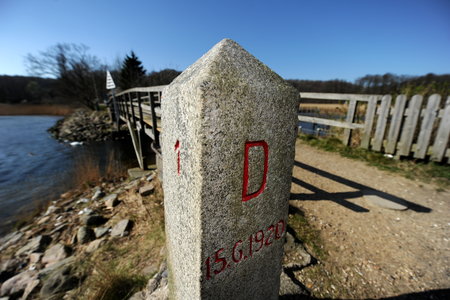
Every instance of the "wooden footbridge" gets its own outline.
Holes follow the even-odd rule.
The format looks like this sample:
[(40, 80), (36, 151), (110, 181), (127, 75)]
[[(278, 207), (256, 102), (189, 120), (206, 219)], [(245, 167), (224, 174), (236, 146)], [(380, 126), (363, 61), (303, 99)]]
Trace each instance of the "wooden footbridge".
[[(393, 106), (392, 95), (337, 94), (333, 93), (301, 93), (302, 100), (299, 110), (299, 122), (318, 124), (327, 128), (342, 128), (340, 134), (344, 144), (349, 145), (354, 131), (358, 129), (360, 138), (356, 140), (360, 147), (374, 151), (390, 154), (396, 158), (407, 157), (450, 163), (450, 149), (449, 145), (450, 125), (450, 95), (444, 103), (440, 95), (435, 94), (428, 97), (427, 101), (420, 95), (415, 95), (409, 99), (404, 95), (397, 96)], [(162, 154), (160, 145), (161, 121), (161, 101), (163, 101), (163, 89), (167, 86), (140, 87), (129, 89), (110, 97), (110, 112), (117, 125), (125, 123), (131, 135), (139, 166), (144, 170), (147, 166), (145, 159), (150, 149), (160, 158)], [(323, 118), (324, 114), (320, 112), (320, 105), (314, 108), (315, 104), (325, 102), (340, 107), (345, 111), (345, 115)]]

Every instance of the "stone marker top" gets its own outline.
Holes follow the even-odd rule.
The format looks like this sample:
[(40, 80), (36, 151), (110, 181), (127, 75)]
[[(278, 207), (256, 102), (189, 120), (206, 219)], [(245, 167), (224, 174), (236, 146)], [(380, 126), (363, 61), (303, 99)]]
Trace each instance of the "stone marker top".
[(278, 295), (283, 239), (286, 227), (291, 177), (295, 147), (299, 93), (279, 76), (232, 40), (224, 39), (183, 72), (163, 91), (162, 108), (162, 147), (164, 172), (165, 216), (171, 296), (179, 300), (186, 296), (192, 298), (221, 299), (227, 297), (235, 299), (275, 299)]

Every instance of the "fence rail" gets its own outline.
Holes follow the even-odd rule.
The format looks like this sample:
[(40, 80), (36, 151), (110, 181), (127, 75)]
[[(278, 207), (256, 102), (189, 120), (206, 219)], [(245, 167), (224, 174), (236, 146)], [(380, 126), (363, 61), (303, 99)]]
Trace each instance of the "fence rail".
[[(348, 145), (350, 141), (352, 130), (362, 129), (362, 135), (359, 147), (394, 155), (398, 157), (405, 156), (420, 159), (429, 158), (434, 161), (441, 162), (446, 160), (450, 163), (449, 137), (450, 133), (450, 97), (443, 103), (440, 95), (434, 94), (428, 97), (426, 103), (421, 95), (415, 95), (408, 100), (405, 95), (398, 95), (395, 100), (396, 104), (392, 105), (392, 95), (329, 94), (321, 93), (301, 93), (302, 98), (320, 100), (334, 100), (338, 102), (346, 101), (347, 113), (344, 121), (339, 121), (309, 116), (299, 115), (299, 121), (344, 128), (343, 143)], [(363, 125), (354, 122), (357, 105), (366, 105)]]
[[(349, 145), (353, 130), (360, 130), (362, 134), (359, 146), (363, 148), (394, 155), (397, 157), (406, 156), (422, 159), (429, 157), (432, 161), (441, 162), (445, 160), (450, 163), (449, 137), (450, 133), (450, 96), (443, 105), (440, 95), (434, 94), (427, 99), (426, 104), (422, 96), (416, 95), (409, 99), (404, 95), (397, 96), (392, 106), (392, 95), (341, 94), (331, 93), (300, 93), (302, 99), (325, 100), (340, 103), (344, 102), (347, 108), (344, 120), (338, 120), (302, 115), (302, 103), (300, 107), (299, 121), (335, 127), (344, 128), (342, 140), (345, 145)], [(126, 124), (130, 132), (141, 169), (145, 168), (143, 142), (144, 136), (150, 137), (152, 150), (157, 154), (161, 154), (159, 137), (161, 130), (161, 108), (162, 92), (166, 85), (161, 86), (132, 88), (110, 97), (110, 110), (116, 121), (120, 120)], [(364, 108), (363, 123), (354, 121), (361, 104)], [(114, 117), (116, 110), (118, 118)], [(113, 103), (117, 104), (115, 109)]]

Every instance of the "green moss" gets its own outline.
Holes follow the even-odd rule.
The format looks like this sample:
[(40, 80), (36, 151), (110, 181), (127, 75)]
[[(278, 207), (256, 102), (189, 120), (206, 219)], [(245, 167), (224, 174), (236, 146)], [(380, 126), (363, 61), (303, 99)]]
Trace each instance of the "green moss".
[(298, 213), (292, 214), (289, 215), (288, 224), (295, 232), (298, 238), (307, 246), (308, 250), (312, 252), (311, 254), (318, 260), (322, 260), (326, 258), (326, 254), (323, 248), (323, 243), (320, 236), (320, 231), (314, 228), (308, 221), (304, 215), (300, 210)]

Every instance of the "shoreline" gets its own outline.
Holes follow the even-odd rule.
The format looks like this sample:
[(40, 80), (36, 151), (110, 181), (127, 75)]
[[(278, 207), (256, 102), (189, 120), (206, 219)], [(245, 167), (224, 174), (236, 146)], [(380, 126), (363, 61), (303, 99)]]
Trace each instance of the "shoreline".
[[(81, 288), (86, 295), (92, 292), (87, 290), (94, 284), (89, 281), (97, 276), (93, 274), (97, 263), (96, 255), (103, 255), (119, 240), (123, 243), (127, 243), (138, 235), (148, 233), (143, 231), (150, 226), (160, 232), (156, 235), (160, 237), (163, 230), (162, 190), (155, 171), (149, 171), (146, 176), (134, 179), (120, 178), (116, 180), (100, 180), (95, 186), (70, 189), (54, 201), (49, 201), (48, 205), (37, 209), (32, 218), (19, 228), (12, 230), (0, 238), (0, 277), (1, 297), (8, 296), (12, 299), (22, 293), (26, 299), (37, 297), (44, 298), (67, 294), (71, 289), (74, 299)], [(147, 252), (155, 250), (151, 274), (147, 274), (147, 280), (159, 266), (162, 260), (161, 248), (165, 244), (162, 238), (147, 245)], [(52, 277), (61, 276), (61, 272), (67, 272), (67, 268), (71, 269), (63, 288), (52, 286)], [(144, 212), (153, 214), (150, 219), (139, 215)], [(143, 288), (143, 285), (137, 285), (128, 291), (138, 292), (135, 288)], [(139, 201), (145, 199), (147, 203), (139, 205)], [(148, 224), (158, 219), (160, 224)], [(145, 194), (140, 190), (144, 187), (147, 189)], [(86, 260), (90, 261), (89, 266), (85, 265)], [(105, 266), (110, 262), (106, 260)], [(124, 263), (128, 260), (125, 256)]]
[(18, 116), (23, 115), (28, 116), (37, 115), (60, 116), (66, 116), (74, 112), (78, 107), (68, 105), (60, 104), (10, 104), (0, 103), (0, 116)]

